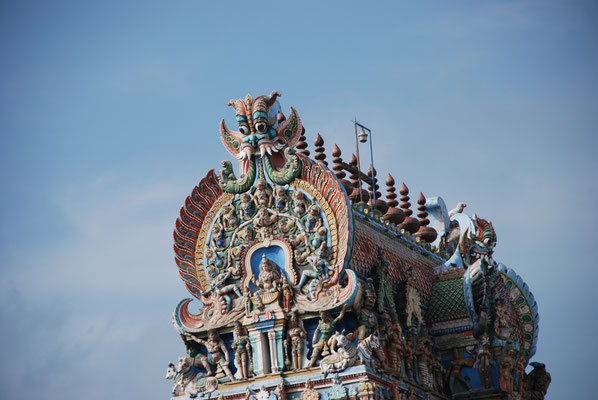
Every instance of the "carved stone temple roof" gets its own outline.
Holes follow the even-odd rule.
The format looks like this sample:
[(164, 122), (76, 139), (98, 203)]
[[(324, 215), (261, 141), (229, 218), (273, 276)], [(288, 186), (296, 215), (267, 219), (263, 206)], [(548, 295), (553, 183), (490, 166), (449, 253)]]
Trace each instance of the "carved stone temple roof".
[[(548, 386), (550, 375), (538, 367), (528, 378), (524, 370), (536, 350), (539, 317), (537, 304), (526, 283), (511, 269), (493, 259), (497, 236), (490, 221), (465, 214), (463, 202), (449, 212), (442, 198), (411, 194), (405, 182), (397, 189), (394, 176), (374, 170), (360, 171), (357, 156), (343, 162), (341, 149), (334, 144), (331, 159), (326, 155), (325, 135), (307, 132), (295, 108), (285, 115), (278, 100), (281, 94), (275, 91), (268, 95), (230, 100), (238, 130), (230, 129), (224, 119), (219, 123), (223, 146), (239, 164), (237, 169), (226, 159), (218, 171), (210, 170), (185, 199), (174, 229), (174, 252), (179, 274), (192, 297), (179, 301), (171, 319), (187, 354), (168, 366), (167, 379), (173, 379), (173, 396), (182, 399), (201, 397), (236, 400), (293, 400), (420, 399), (477, 398), (500, 399), (536, 396)], [(378, 176), (385, 176), (386, 195), (381, 194)], [(314, 147), (310, 153), (308, 142), (313, 140)]]

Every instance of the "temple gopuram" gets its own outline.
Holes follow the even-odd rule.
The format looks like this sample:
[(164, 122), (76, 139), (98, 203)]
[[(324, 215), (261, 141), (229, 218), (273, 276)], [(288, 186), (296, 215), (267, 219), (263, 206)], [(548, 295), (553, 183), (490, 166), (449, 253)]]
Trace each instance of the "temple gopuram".
[(383, 199), (375, 168), (363, 173), (355, 156), (344, 162), (340, 148), (333, 146), (331, 167), (326, 159), (324, 140), (317, 134), (312, 160), (301, 120), (293, 107), (285, 117), (278, 101), (279, 93), (231, 100), (239, 130), (230, 130), (222, 119), (219, 129), (223, 144), (240, 165), (237, 173), (230, 161), (223, 161), (220, 171), (210, 170), (183, 203), (174, 233), (174, 251), (179, 273), (192, 297), (180, 301), (171, 318), (182, 342), (180, 358), (168, 365), (166, 378), (173, 380), (172, 399), (273, 400), (544, 399), (551, 379), (543, 363), (530, 361), (536, 350), (539, 318), (537, 305), (527, 283), (511, 268), (493, 259), (497, 237), (491, 221), (464, 213), (465, 203), (448, 210), (441, 197), (412, 196), (404, 183), (397, 189), (392, 175), (385, 177), (386, 194)]

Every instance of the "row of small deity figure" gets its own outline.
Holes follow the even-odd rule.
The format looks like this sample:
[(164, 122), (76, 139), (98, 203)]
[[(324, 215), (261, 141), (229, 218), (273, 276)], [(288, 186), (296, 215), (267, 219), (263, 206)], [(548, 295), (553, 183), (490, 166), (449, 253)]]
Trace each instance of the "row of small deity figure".
[(264, 209), (273, 211), (277, 213), (287, 213), (291, 212), (296, 218), (303, 218), (307, 213), (306, 222), (306, 227), (309, 231), (313, 232), (317, 231), (322, 222), (320, 216), (320, 208), (315, 204), (311, 204), (305, 195), (301, 190), (293, 190), (290, 197), (286, 188), (282, 186), (276, 187), (274, 191), (270, 188), (264, 179), (259, 179), (256, 184), (253, 194), (247, 193), (240, 194), (238, 215), (234, 205), (230, 204), (223, 207), (221, 217), (221, 227), (226, 231), (230, 231), (234, 230), (244, 221), (248, 221), (254, 218), (257, 212)]

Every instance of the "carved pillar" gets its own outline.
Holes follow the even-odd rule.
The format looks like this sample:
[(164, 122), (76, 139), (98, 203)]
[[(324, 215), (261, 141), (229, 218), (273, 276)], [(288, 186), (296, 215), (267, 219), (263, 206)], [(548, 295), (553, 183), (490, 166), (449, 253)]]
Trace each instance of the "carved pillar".
[(269, 346), (270, 352), (270, 356), (271, 368), (272, 372), (276, 373), (281, 371), (281, 367), (279, 366), (277, 354), (276, 338), (276, 334), (274, 330), (269, 330), (268, 333)]
[(267, 373), (264, 369), (265, 365), (264, 354), (264, 347), (263, 339), (262, 335), (260, 331), (254, 328), (250, 328), (249, 334), (253, 353), (253, 364), (254, 374), (258, 376), (263, 375)]
[(277, 360), (279, 368), (279, 371), (283, 371), (284, 369), (285, 356), (284, 351), (284, 330), (282, 325), (275, 330), (276, 338), (276, 344)]

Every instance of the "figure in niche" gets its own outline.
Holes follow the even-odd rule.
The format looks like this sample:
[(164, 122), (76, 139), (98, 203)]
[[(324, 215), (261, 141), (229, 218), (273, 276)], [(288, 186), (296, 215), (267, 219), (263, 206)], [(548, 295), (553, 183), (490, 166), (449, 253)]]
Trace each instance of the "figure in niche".
[(315, 331), (314, 332), (312, 341), (313, 349), (312, 355), (308, 365), (309, 368), (313, 367), (320, 355), (325, 356), (329, 354), (330, 352), (328, 345), (328, 341), (334, 331), (334, 326), (343, 318), (345, 313), (349, 306), (345, 305), (337, 318), (333, 319), (331, 315), (328, 311), (324, 311), (320, 312), (320, 321)]
[(316, 249), (320, 247), (323, 243), (327, 243), (327, 231), (326, 227), (322, 226), (318, 230), (314, 236), (311, 243), (312, 244), (312, 248)]
[(306, 332), (296, 311), (291, 314), (287, 334), (288, 337), (285, 341), (285, 348), (288, 348), (290, 343), (291, 348), (292, 367), (295, 371), (303, 368), (303, 359), (305, 346)]
[(251, 313), (253, 308), (253, 304), (251, 300), (252, 296), (252, 293), (246, 288), (243, 292), (243, 302), (245, 309), (245, 316), (249, 316)]
[(319, 282), (326, 277), (328, 273), (329, 265), (327, 260), (328, 256), (328, 250), (325, 243), (322, 243), (319, 249), (314, 253), (307, 257), (307, 261), (311, 269), (303, 270), (298, 284), (294, 288), (296, 291), (300, 291), (308, 279), (312, 279), (308, 287), (308, 291), (309, 297), (312, 301), (315, 300), (316, 296), (315, 290)]
[(274, 200), (275, 204), (275, 208), (277, 212), (287, 212), (289, 209), (289, 203), (287, 195), (286, 190), (284, 187), (280, 186), (276, 188), (275, 193), (275, 198)]
[(314, 204), (309, 207), (309, 213), (306, 219), (305, 225), (308, 232), (316, 232), (322, 225), (322, 219), (320, 215), (320, 208)]
[(378, 281), (378, 312), (382, 313), (387, 306), (395, 314), (395, 304), (391, 280), (388, 272), (389, 262), (384, 257), (382, 250), (378, 248), (379, 264), (377, 269)]
[(253, 224), (257, 232), (257, 236), (261, 239), (268, 239), (274, 237), (274, 230), (277, 219), (277, 215), (271, 215), (267, 208), (263, 208), (258, 211), (257, 217), (254, 219)]
[(527, 363), (526, 359), (523, 353), (519, 353), (517, 360), (516, 360), (514, 369), (515, 373), (514, 390), (518, 392), (521, 392), (523, 388), (523, 381), (525, 374), (525, 370)]
[(212, 228), (211, 242), (212, 246), (213, 247), (220, 250), (224, 249), (226, 246), (227, 242), (226, 238), (224, 234), (224, 230), (220, 224), (216, 223)]
[(229, 357), (228, 352), (224, 343), (218, 334), (215, 330), (210, 330), (208, 333), (208, 339), (204, 340), (191, 335), (187, 335), (187, 338), (192, 340), (206, 347), (207, 350), (210, 355), (207, 366), (208, 374), (210, 376), (214, 375), (213, 367), (216, 367), (216, 378), (220, 379), (225, 376), (229, 378), (232, 382), (235, 380), (229, 368)]
[(293, 290), (291, 285), (286, 276), (287, 275), (283, 275), (282, 280), (282, 287), (281, 285), (282, 292), (282, 296), (283, 308), (286, 313), (290, 310), (293, 293)]
[(515, 350), (511, 348), (506, 348), (506, 354), (503, 354), (500, 364), (500, 386), (501, 390), (508, 393), (512, 392), (514, 387), (513, 380), (513, 369), (515, 365), (515, 361), (514, 358)]
[(470, 390), (470, 385), (461, 374), (461, 369), (464, 367), (472, 367), (474, 363), (474, 359), (466, 360), (458, 349), (453, 349), (453, 357), (448, 367), (448, 375), (449, 373), (448, 381), (450, 390), (453, 395), (457, 393), (466, 392)]
[(497, 347), (505, 345), (509, 339), (511, 334), (509, 319), (505, 302), (502, 298), (496, 298), (494, 305), (495, 315), (494, 322), (493, 326), (495, 335), (493, 343), (493, 347)]
[(222, 208), (222, 224), (226, 230), (230, 230), (235, 229), (238, 225), (238, 219), (236, 215), (234, 207), (230, 206), (231, 205), (227, 205)]
[(232, 348), (235, 352), (235, 363), (238, 370), (240, 371), (241, 379), (247, 379), (250, 375), (252, 371), (251, 352), (251, 346), (247, 330), (239, 321), (236, 321), (234, 326)]
[(293, 210), (296, 215), (300, 217), (304, 215), (306, 213), (308, 205), (303, 192), (296, 189), (293, 193), (294, 206)]
[(363, 284), (364, 294), (361, 306), (356, 311), (358, 324), (359, 324), (356, 332), (359, 343), (372, 333), (373, 333), (379, 323), (374, 312), (377, 297), (375, 292), (372, 278), (368, 278), (366, 282)]
[(414, 270), (410, 268), (410, 276), (407, 283), (407, 327), (413, 326), (413, 316), (415, 316), (419, 322), (419, 324), (424, 324), (423, 316), (420, 305), (421, 302), (419, 293), (416, 286), (417, 282), (417, 277)]
[(427, 388), (432, 388), (432, 381), (429, 368), (428, 369), (432, 356), (432, 354), (430, 349), (431, 345), (427, 337), (428, 336), (422, 336), (418, 342), (415, 351), (415, 355), (417, 358), (417, 363), (420, 383)]
[(396, 376), (400, 376), (403, 368), (401, 368), (404, 342), (402, 336), (402, 330), (399, 323), (397, 321), (393, 321), (390, 326), (388, 330), (388, 356), (390, 369), (392, 374)]
[(269, 187), (265, 179), (258, 179), (256, 185), (256, 189), (253, 195), (253, 201), (257, 208), (270, 208), (272, 204), (272, 191)]
[(414, 351), (412, 345), (409, 340), (404, 341), (403, 349), (404, 377), (411, 381), (415, 381), (414, 367), (413, 369), (414, 363)]
[(489, 388), (492, 386), (491, 373), (491, 366), (495, 366), (495, 363), (492, 357), (490, 350), (490, 342), (487, 334), (483, 333), (479, 340), (479, 344), (476, 357), (476, 360), (474, 364), (474, 367), (478, 368), (481, 380), (482, 386), (485, 388)]
[(240, 197), (241, 202), (239, 207), (243, 220), (249, 220), (253, 216), (255, 209), (254, 204), (251, 199), (250, 195), (246, 193), (242, 193)]
[(258, 304), (258, 306), (261, 310), (264, 306), (264, 303), (269, 303), (278, 297), (278, 283), (280, 280), (280, 275), (276, 266), (276, 265), (263, 254), (259, 268), (260, 272), (257, 281), (253, 275), (252, 281), (258, 288), (254, 295), (254, 299)]

